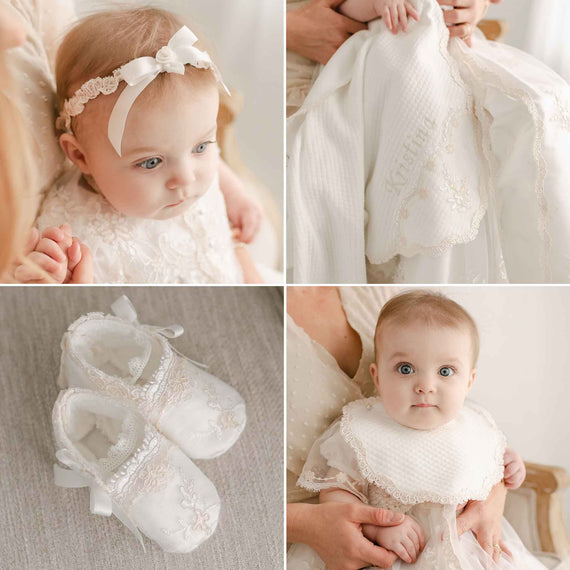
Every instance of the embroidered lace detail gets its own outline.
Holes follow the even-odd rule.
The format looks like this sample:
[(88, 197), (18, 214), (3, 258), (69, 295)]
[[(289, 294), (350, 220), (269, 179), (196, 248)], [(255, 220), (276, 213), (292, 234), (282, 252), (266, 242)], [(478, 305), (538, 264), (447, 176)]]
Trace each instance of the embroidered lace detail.
[(184, 518), (178, 518), (177, 520), (179, 527), (173, 530), (164, 528), (161, 529), (164, 534), (171, 536), (181, 533), (186, 541), (190, 541), (198, 533), (206, 536), (200, 536), (199, 541), (209, 536), (214, 532), (214, 528), (210, 525), (210, 515), (207, 509), (205, 510), (198, 507), (199, 498), (194, 487), (194, 481), (185, 476), (183, 484), (179, 488), (180, 494), (180, 498), (178, 503), (183, 514)]
[(371, 506), (385, 509), (397, 512), (406, 513), (410, 511), (413, 505), (404, 504), (383, 490), (381, 487), (372, 484), (368, 486), (368, 499)]
[(114, 70), (112, 75), (101, 78), (99, 77), (91, 79), (84, 83), (75, 93), (71, 98), (65, 101), (62, 112), (56, 121), (56, 128), (60, 130), (65, 130), (71, 133), (71, 119), (83, 112), (85, 104), (89, 101), (96, 98), (100, 94), (108, 95), (116, 91), (121, 80), (121, 68)]
[(175, 473), (175, 469), (167, 460), (168, 449), (172, 446), (165, 439), (161, 439), (155, 429), (146, 424), (144, 440), (135, 452), (117, 471), (109, 480), (108, 487), (114, 499), (127, 513), (135, 498), (158, 492), (164, 488)]
[(167, 385), (163, 391), (159, 400), (153, 403), (150, 413), (157, 414), (156, 425), (160, 427), (161, 417), (165, 411), (181, 402), (192, 398), (200, 392), (206, 396), (205, 403), (208, 407), (217, 412), (215, 420), (210, 420), (208, 430), (203, 432), (195, 432), (190, 436), (197, 437), (208, 435), (213, 435), (220, 440), (226, 431), (240, 428), (243, 422), (237, 419), (235, 412), (235, 405), (233, 401), (224, 402), (220, 397), (212, 380), (193, 365), (184, 358), (175, 355), (173, 364), (168, 376)]
[(327, 474), (318, 474), (310, 470), (303, 470), (296, 484), (314, 493), (318, 493), (324, 489), (335, 488), (340, 488), (352, 493), (361, 500), (364, 504), (368, 504), (369, 500), (367, 490), (367, 485), (355, 480), (345, 473), (334, 469), (330, 469)]
[(533, 154), (537, 170), (537, 174), (534, 185), (535, 193), (539, 210), (538, 230), (543, 243), (543, 249), (540, 260), (544, 276), (545, 282), (552, 282), (552, 272), (549, 261), (552, 240), (548, 230), (549, 209), (544, 190), (547, 168), (546, 161), (543, 154), (545, 134), (545, 123), (541, 118), (535, 101), (529, 90), (521, 86), (515, 88), (508, 86), (498, 73), (492, 69), (480, 58), (475, 58), (465, 50), (462, 54), (463, 62), (474, 77), (476, 82), (484, 82), (488, 85), (500, 90), (506, 95), (522, 102), (528, 110), (534, 124), (536, 135), (533, 146)]
[(134, 450), (138, 439), (141, 433), (141, 427), (140, 422), (134, 414), (129, 414), (124, 419), (121, 426), (121, 432), (116, 443), (109, 448), (106, 457), (99, 460), (99, 464), (106, 472), (114, 472), (118, 467), (124, 463), (127, 458)]
[(66, 222), (71, 224), (75, 235), (91, 249), (94, 259), (95, 283), (241, 283), (243, 279), (235, 254), (224, 200), (216, 178), (209, 189), (191, 208), (181, 215), (169, 220), (159, 220), (128, 217), (117, 212), (101, 195), (82, 187), (79, 183), (80, 172), (71, 172), (69, 178), (48, 193), (37, 222), (40, 230), (53, 225), (58, 226)]

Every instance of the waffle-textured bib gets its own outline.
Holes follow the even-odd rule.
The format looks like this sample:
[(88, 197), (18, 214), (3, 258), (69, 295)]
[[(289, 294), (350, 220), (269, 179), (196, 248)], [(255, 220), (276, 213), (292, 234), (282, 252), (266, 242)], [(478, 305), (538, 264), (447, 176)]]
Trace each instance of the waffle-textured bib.
[(416, 504), (426, 502), (445, 504), (456, 504), (471, 500), (482, 500), (486, 498), (492, 487), (503, 478), (503, 457), (507, 440), (488, 412), (473, 403), (466, 402), (459, 416), (450, 422), (432, 430), (418, 430), (406, 427), (393, 420), (386, 412), (379, 398), (369, 398), (349, 403), (343, 410), (340, 429), (342, 437), (354, 452), (361, 475), (370, 483), (377, 485), (405, 504)]

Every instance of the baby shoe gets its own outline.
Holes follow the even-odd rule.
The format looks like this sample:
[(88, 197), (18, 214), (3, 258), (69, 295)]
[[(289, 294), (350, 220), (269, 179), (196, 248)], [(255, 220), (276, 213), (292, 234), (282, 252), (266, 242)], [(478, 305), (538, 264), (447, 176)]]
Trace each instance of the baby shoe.
[(54, 465), (55, 484), (64, 487), (89, 487), (91, 492), (91, 513), (109, 516), (113, 514), (130, 529), (144, 547), (141, 532), (154, 541), (167, 552), (186, 553), (191, 551), (213, 534), (219, 518), (220, 500), (214, 485), (194, 464), (190, 459), (143, 418), (134, 405), (85, 389), (74, 388), (60, 392), (53, 410), (53, 421), (57, 459), (69, 469)]
[(196, 363), (176, 352), (170, 345), (166, 338), (175, 338), (184, 332), (181, 326), (173, 326), (164, 328), (139, 324), (135, 310), (127, 297), (122, 296), (111, 307), (116, 316), (92, 313), (81, 317), (69, 327), (62, 340), (62, 356), (58, 385), (63, 388), (68, 386), (88, 388), (116, 398), (134, 402), (144, 417), (191, 458), (211, 458), (219, 456), (234, 444), (242, 432), (246, 422), (245, 403), (237, 391), (216, 377), (206, 372)]

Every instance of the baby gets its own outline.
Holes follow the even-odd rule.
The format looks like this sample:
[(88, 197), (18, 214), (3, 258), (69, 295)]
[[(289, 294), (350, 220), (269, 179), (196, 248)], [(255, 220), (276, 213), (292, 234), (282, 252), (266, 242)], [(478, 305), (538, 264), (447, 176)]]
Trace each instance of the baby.
[[(378, 320), (375, 336), (376, 360), (369, 368), (379, 396), (350, 403), (344, 408), (342, 419), (331, 426), (312, 448), (298, 483), (309, 490), (320, 491), (320, 502), (365, 502), (375, 506), (406, 513), (404, 523), (392, 527), (362, 526), (367, 538), (397, 555), (401, 561), (434, 570), (450, 568), (487, 568), (492, 563), (489, 553), (481, 549), (471, 531), (457, 538), (456, 514), (462, 511), (468, 500), (485, 500), (493, 486), (503, 480), (507, 488), (519, 488), (525, 476), (525, 465), (517, 454), (505, 447), (505, 439), (486, 410), (464, 401), (475, 380), (479, 341), (477, 328), (472, 318), (462, 307), (444, 296), (424, 291), (415, 291), (395, 296), (383, 307)], [(493, 538), (494, 568), (543, 568), (544, 567), (529, 554), (507, 522), (503, 520), (501, 530)], [(289, 553), (288, 568), (324, 568), (324, 564), (314, 563), (316, 554), (304, 545), (296, 545)], [(398, 560), (393, 568), (401, 568)], [(307, 567), (299, 563), (310, 561)]]
[(408, 16), (419, 21), (419, 15), (412, 3), (408, 0), (345, 0), (339, 7), (339, 11), (346, 16), (358, 21), (367, 22), (380, 17), (383, 19), (387, 29), (397, 34), (399, 26), (403, 32), (407, 31)]
[[(239, 179), (220, 158), (216, 140), (220, 88), (226, 89), (218, 70), (207, 53), (196, 46), (197, 38), (176, 16), (155, 8), (98, 13), (78, 23), (65, 37), (57, 55), (56, 76), (60, 115), (56, 126), (61, 130), (60, 145), (75, 167), (45, 199), (37, 224), (40, 231), (69, 223), (74, 235), (93, 252), (95, 282), (218, 283), (260, 282), (260, 278), (243, 244), (252, 239), (260, 222), (260, 208), (244, 193)], [(57, 281), (68, 273), (58, 258), (54, 245), (66, 254), (67, 243), (51, 239), (48, 247), (36, 252), (35, 263)], [(236, 228), (232, 233), (227, 216)]]

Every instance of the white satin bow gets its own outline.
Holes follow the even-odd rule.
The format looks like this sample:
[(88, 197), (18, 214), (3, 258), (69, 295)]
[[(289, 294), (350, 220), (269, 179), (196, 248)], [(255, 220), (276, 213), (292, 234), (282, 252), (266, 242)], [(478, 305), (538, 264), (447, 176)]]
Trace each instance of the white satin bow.
[(56, 452), (56, 457), (62, 464), (66, 465), (69, 469), (65, 469), (54, 463), (54, 480), (56, 485), (60, 487), (71, 488), (89, 487), (90, 491), (90, 509), (91, 513), (104, 516), (111, 516), (112, 514), (126, 526), (137, 539), (146, 553), (142, 536), (137, 526), (127, 514), (115, 503), (104, 489), (80, 473), (81, 467), (73, 458), (67, 449), (61, 449)]
[(121, 157), (121, 143), (128, 114), (135, 100), (146, 87), (162, 72), (176, 73), (184, 76), (184, 68), (187, 63), (199, 69), (212, 69), (217, 79), (229, 95), (229, 90), (223, 82), (217, 69), (207, 52), (201, 51), (192, 45), (198, 40), (195, 35), (188, 27), (184, 26), (174, 34), (166, 46), (162, 47), (154, 57), (147, 56), (134, 59), (120, 68), (120, 78), (126, 81), (127, 85), (119, 97), (109, 118), (108, 131), (108, 137), (114, 149)]
[[(123, 295), (111, 304), (111, 310), (116, 316), (134, 324), (139, 324), (136, 310), (130, 299), (125, 295)], [(184, 331), (183, 326), (176, 324), (168, 326), (140, 325), (148, 330), (155, 331), (169, 339), (174, 339), (182, 335)], [(184, 357), (197, 366), (203, 369), (208, 369), (208, 366), (184, 356)], [(172, 347), (174, 351), (180, 354), (177, 350)]]

